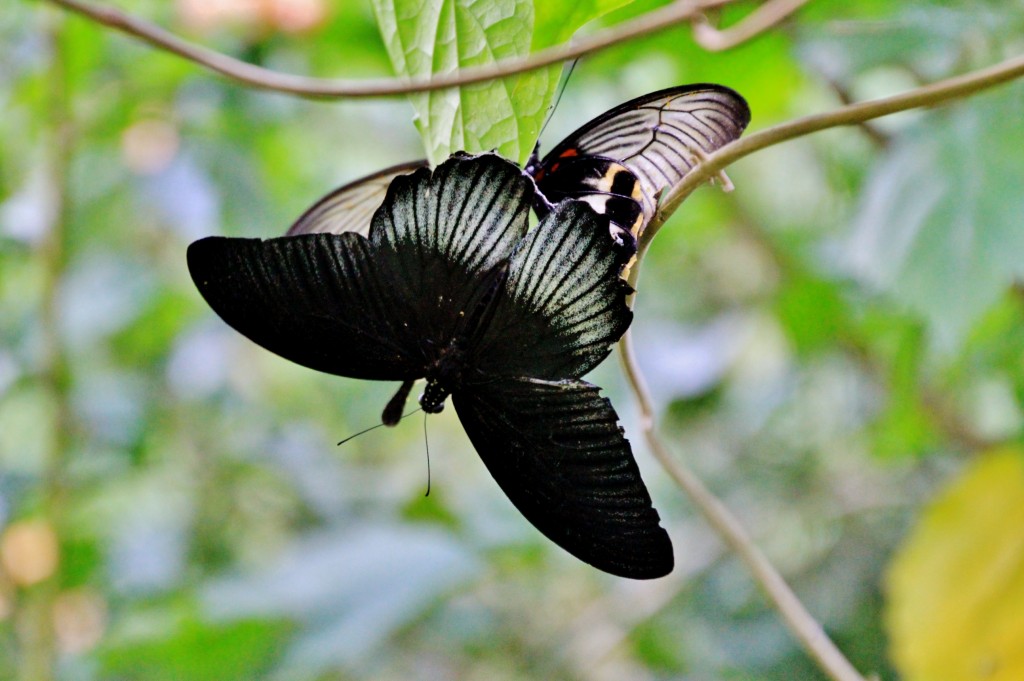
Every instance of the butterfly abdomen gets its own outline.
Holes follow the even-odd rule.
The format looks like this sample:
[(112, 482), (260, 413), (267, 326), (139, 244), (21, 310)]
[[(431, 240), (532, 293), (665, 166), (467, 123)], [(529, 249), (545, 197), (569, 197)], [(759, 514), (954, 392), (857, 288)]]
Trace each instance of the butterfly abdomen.
[[(608, 216), (611, 236), (622, 250), (621, 261), (626, 262), (636, 250), (636, 237), (643, 223), (642, 193), (636, 176), (622, 164), (612, 159), (599, 156), (578, 156), (570, 149), (565, 152), (547, 169), (542, 168), (535, 173), (538, 188), (548, 200), (554, 203), (567, 199), (573, 199), (586, 202), (599, 213)], [(535, 208), (540, 214), (543, 210), (543, 206)]]

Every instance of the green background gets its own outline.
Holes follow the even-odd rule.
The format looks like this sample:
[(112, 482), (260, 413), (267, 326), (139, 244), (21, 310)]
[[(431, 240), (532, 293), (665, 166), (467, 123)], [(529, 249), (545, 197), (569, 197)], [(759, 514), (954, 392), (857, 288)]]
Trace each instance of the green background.
[[(213, 316), (191, 284), (183, 257), (188, 242), (206, 235), (276, 237), (319, 196), (357, 176), (424, 155), (409, 100), (311, 101), (243, 87), (40, 2), (13, 2), (0, 11), (0, 467), (0, 529), (28, 528), (29, 554), (57, 537), (58, 571), (40, 584), (19, 583), (9, 541), (0, 575), (0, 678), (88, 680), (605, 679), (824, 679), (779, 622), (746, 573), (645, 450), (634, 403), (614, 356), (590, 376), (614, 402), (677, 552), (673, 575), (647, 584), (613, 578), (582, 564), (547, 542), (518, 514), (486, 473), (450, 409), (428, 421), (433, 486), (427, 499), (423, 421), (418, 416), (336, 447), (337, 440), (375, 423), (394, 386), (324, 376), (290, 364), (246, 341)], [(1024, 89), (1013, 84), (940, 109), (899, 114), (859, 127), (831, 130), (760, 151), (728, 169), (737, 191), (700, 188), (659, 233), (644, 264), (632, 334), (655, 399), (666, 441), (728, 503), (859, 670), (893, 678), (884, 623), (883, 573), (924, 503), (974, 455), (1020, 438), (1024, 392), (1024, 298), (1016, 281), (1024, 254)], [(778, 28), (725, 54), (705, 53), (683, 26), (580, 60), (542, 137), (542, 150), (618, 102), (674, 84), (715, 81), (743, 93), (753, 112), (752, 130), (990, 65), (1019, 50), (1024, 18), (1016, 2), (818, 2)], [(370, 2), (327, 1), (303, 31), (242, 2), (236, 16), (189, 19), (188, 3), (123, 0), (119, 6), (217, 50), (281, 71), (353, 78), (390, 76), (393, 69)], [(420, 118), (432, 155), (458, 142), (530, 151), (558, 75), (550, 70), (520, 98), (514, 135), (484, 128), (494, 112), (463, 97), (466, 136), (428, 115)], [(566, 39), (553, 28), (579, 4), (551, 0), (536, 18), (535, 48)], [(637, 0), (598, 20), (610, 25), (658, 6)], [(429, 5), (438, 12), (488, 13), (482, 2)], [(521, 54), (532, 42), (520, 25), (503, 54)], [(752, 9), (743, 3), (722, 13), (728, 24)], [(594, 3), (594, 16), (622, 3)], [(532, 14), (529, 0), (506, 4)]]

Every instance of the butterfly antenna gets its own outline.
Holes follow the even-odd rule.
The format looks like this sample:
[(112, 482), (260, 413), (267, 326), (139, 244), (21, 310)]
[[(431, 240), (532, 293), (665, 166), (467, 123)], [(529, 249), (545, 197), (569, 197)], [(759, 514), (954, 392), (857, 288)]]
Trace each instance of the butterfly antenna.
[[(392, 425), (390, 424), (380, 423), (365, 429), (345, 438), (337, 443), (337, 446), (344, 444), (353, 439), (359, 436), (386, 425)], [(400, 420), (419, 412), (422, 408), (417, 408), (401, 416)]]
[(427, 436), (427, 415), (425, 412), (424, 417), (424, 436), (426, 453), (427, 471), (427, 485), (425, 497), (429, 497), (431, 486), (430, 456), (429, 453), (429, 440)]
[(568, 82), (579, 60), (579, 57), (571, 62), (568, 72), (562, 80), (555, 101), (549, 108), (547, 117), (538, 136), (538, 140), (542, 136), (555, 111), (559, 104)]

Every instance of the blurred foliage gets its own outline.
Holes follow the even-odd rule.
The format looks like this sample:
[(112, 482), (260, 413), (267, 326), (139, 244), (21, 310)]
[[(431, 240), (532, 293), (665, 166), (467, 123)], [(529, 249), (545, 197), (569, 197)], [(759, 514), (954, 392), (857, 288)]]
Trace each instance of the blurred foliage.
[[(677, 570), (666, 579), (637, 584), (595, 572), (546, 542), (517, 514), (487, 475), (450, 410), (428, 421), (433, 483), (427, 499), (423, 423), (416, 417), (334, 448), (341, 438), (376, 422), (394, 387), (317, 375), (264, 352), (228, 329), (206, 308), (188, 280), (186, 244), (205, 234), (274, 237), (319, 196), (344, 181), (423, 154), (408, 101), (309, 101), (241, 88), (180, 60), (37, 2), (14, 2), (0, 14), (0, 499), (0, 678), (48, 678), (25, 670), (50, 644), (31, 632), (52, 627), (58, 679), (649, 679), (821, 679), (745, 574), (643, 448), (629, 393), (613, 360), (592, 376), (614, 401), (677, 550)], [(688, 200), (645, 259), (633, 334), (670, 443), (737, 513), (858, 668), (894, 680), (889, 651), (908, 679), (927, 678), (906, 651), (987, 620), (992, 630), (972, 630), (971, 651), (999, 651), (1016, 624), (1009, 606), (1024, 577), (1011, 552), (1014, 472), (986, 468), (995, 443), (1019, 449), (1024, 395), (1024, 305), (1019, 287), (1020, 83), (932, 111), (907, 112), (860, 127), (832, 130), (762, 151), (729, 168), (736, 193), (702, 189)], [(682, 26), (581, 60), (540, 141), (548, 148), (581, 124), (627, 98), (684, 82), (718, 82), (737, 89), (751, 102), (753, 129), (984, 66), (1019, 51), (1024, 14), (1012, 0), (813, 2), (782, 27), (724, 54), (707, 54)], [(282, 71), (351, 77), (388, 75), (399, 29), (446, 55), (445, 68), (563, 42), (580, 24), (609, 25), (652, 9), (659, 1), (390, 3), (394, 25), (377, 25), (371, 2), (124, 0), (116, 4), (217, 50)], [(441, 127), (421, 108), (434, 156), (453, 144), (495, 145), (522, 159), (547, 113), (558, 71), (518, 77), (516, 95), (489, 84), (458, 101), (466, 128)], [(927, 512), (892, 571), (890, 629), (883, 626), (882, 574), (923, 504), (963, 469), (963, 478)], [(991, 587), (1006, 598), (967, 601), (982, 553), (1007, 569)], [(67, 177), (54, 174), (60, 124), (71, 134)], [(437, 35), (415, 23), (413, 4), (449, 21)], [(754, 5), (743, 1), (721, 11), (724, 23), (736, 21)], [(67, 185), (67, 213), (55, 232), (56, 196)], [(945, 643), (946, 671), (953, 675), (958, 648)], [(928, 628), (922, 602), (947, 628)], [(516, 111), (491, 109), (490, 92)]]

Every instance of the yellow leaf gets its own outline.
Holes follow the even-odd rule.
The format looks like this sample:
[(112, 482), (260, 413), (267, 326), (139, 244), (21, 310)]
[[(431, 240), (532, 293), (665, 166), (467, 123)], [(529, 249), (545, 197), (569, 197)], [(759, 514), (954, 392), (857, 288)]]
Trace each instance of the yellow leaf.
[(892, 656), (905, 681), (1024, 681), (1024, 451), (1004, 449), (984, 455), (972, 464), (929, 507), (891, 565), (887, 577), (887, 624), (891, 639)]

